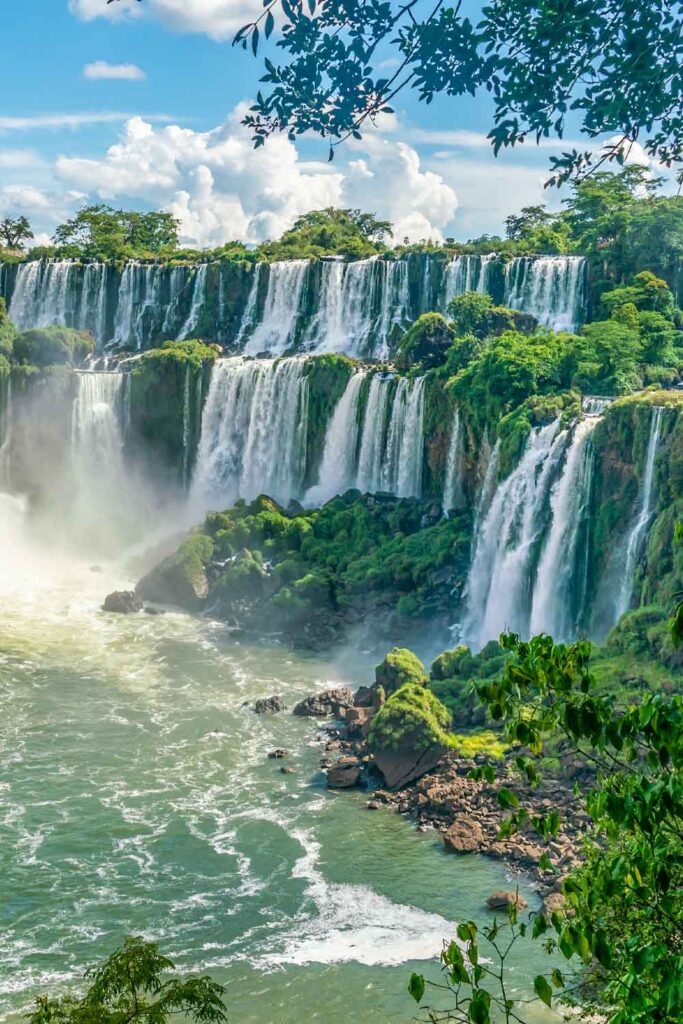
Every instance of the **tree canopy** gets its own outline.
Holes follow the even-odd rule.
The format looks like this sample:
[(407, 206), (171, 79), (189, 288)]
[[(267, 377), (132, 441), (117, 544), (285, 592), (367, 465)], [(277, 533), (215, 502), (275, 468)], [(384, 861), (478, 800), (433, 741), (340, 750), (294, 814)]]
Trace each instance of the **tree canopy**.
[(178, 241), (178, 222), (170, 213), (153, 211), (144, 213), (118, 210), (103, 204), (85, 206), (71, 219), (63, 223), (55, 230), (54, 241), (67, 255), (71, 254), (104, 259), (133, 257), (140, 255), (157, 255), (167, 253), (175, 249)]
[(25, 241), (35, 238), (29, 221), (24, 215), (14, 218), (6, 215), (0, 222), (0, 244), (10, 249), (22, 249)]

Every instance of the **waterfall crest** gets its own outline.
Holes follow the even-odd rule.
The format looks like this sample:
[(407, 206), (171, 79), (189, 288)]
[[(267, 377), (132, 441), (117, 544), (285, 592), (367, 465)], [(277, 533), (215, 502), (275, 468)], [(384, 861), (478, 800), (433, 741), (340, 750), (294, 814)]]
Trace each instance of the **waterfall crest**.
[(542, 324), (556, 331), (575, 331), (580, 322), (584, 299), (584, 282), (586, 262), (582, 256), (540, 256), (513, 259), (507, 264), (505, 272), (505, 293), (504, 304), (510, 308), (531, 314)]
[[(253, 329), (244, 350), (245, 354), (257, 354), (263, 352), (268, 352), (273, 355), (280, 355), (293, 343), (297, 326), (305, 280), (310, 265), (308, 260), (277, 261), (268, 266), (268, 286), (261, 320)], [(256, 275), (252, 285), (253, 303), (251, 294), (246, 307), (251, 318), (255, 314), (260, 276)], [(244, 331), (240, 330), (240, 334), (245, 335), (249, 327), (245, 324)]]

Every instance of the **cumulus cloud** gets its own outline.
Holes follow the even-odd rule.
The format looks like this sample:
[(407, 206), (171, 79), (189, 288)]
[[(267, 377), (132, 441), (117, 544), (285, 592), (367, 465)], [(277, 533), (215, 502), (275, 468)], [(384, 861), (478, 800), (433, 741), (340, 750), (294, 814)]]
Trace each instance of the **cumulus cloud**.
[(69, 9), (84, 21), (102, 17), (113, 21), (142, 17), (154, 18), (171, 30), (206, 34), (212, 39), (225, 40), (244, 24), (260, 14), (262, 8), (258, 0), (146, 0), (143, 5), (134, 0), (120, 0), (109, 5), (102, 0), (69, 0)]
[(33, 185), (13, 184), (0, 188), (0, 212), (14, 215), (23, 214), (40, 227), (46, 226), (50, 228), (72, 216), (86, 197), (83, 193), (73, 190), (64, 191), (43, 189)]
[(111, 64), (105, 61), (95, 61), (84, 66), (83, 73), (83, 77), (89, 80), (118, 80), (141, 81), (146, 79), (146, 74), (140, 67), (133, 63)]
[(183, 243), (207, 247), (236, 239), (252, 243), (279, 236), (302, 213), (332, 205), (366, 208), (395, 223), (396, 238), (441, 238), (457, 207), (456, 193), (437, 172), (422, 170), (417, 152), (409, 146), (373, 132), (347, 150), (347, 161), (331, 164), (302, 159), (295, 145), (282, 136), (273, 137), (256, 153), (247, 132), (239, 123), (244, 110), (239, 106), (221, 127), (203, 133), (176, 125), (157, 127), (139, 116), (129, 119), (120, 138), (101, 158), (60, 156), (55, 165), (55, 174), (63, 184), (97, 199), (122, 203), (140, 203), (171, 210), (180, 222)]

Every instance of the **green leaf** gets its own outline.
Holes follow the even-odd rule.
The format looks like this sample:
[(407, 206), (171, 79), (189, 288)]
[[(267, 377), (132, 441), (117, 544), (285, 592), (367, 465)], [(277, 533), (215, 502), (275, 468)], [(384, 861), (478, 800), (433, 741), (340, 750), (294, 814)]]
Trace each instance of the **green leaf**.
[(408, 991), (415, 1001), (415, 1002), (419, 1004), (424, 996), (425, 988), (425, 980), (423, 975), (415, 973), (412, 973), (408, 984)]
[(534, 980), (534, 991), (544, 1004), (551, 1008), (552, 996), (552, 990), (550, 985), (543, 975), (539, 975)]

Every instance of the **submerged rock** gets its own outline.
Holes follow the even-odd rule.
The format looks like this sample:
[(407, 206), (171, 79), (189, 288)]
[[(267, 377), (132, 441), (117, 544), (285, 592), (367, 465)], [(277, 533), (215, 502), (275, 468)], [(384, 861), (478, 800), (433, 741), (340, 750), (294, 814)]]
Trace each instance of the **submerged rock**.
[(270, 714), (280, 712), (287, 710), (287, 706), (282, 696), (276, 695), (266, 698), (262, 698), (256, 701), (253, 709), (256, 714)]
[(518, 892), (510, 891), (498, 891), (486, 899), (485, 904), (488, 910), (507, 909), (514, 906), (518, 909), (525, 909), (528, 905), (527, 901)]
[(314, 694), (295, 705), (293, 712), (296, 716), (309, 717), (325, 717), (333, 715), (339, 716), (341, 711), (354, 706), (354, 696), (351, 690), (347, 688), (336, 688)]
[(102, 606), (102, 611), (119, 614), (130, 614), (139, 613), (143, 608), (143, 603), (133, 591), (116, 591), (107, 595)]
[(290, 751), (282, 748), (278, 748), (272, 751), (270, 751), (267, 755), (269, 759), (283, 759), (287, 758), (291, 756)]

